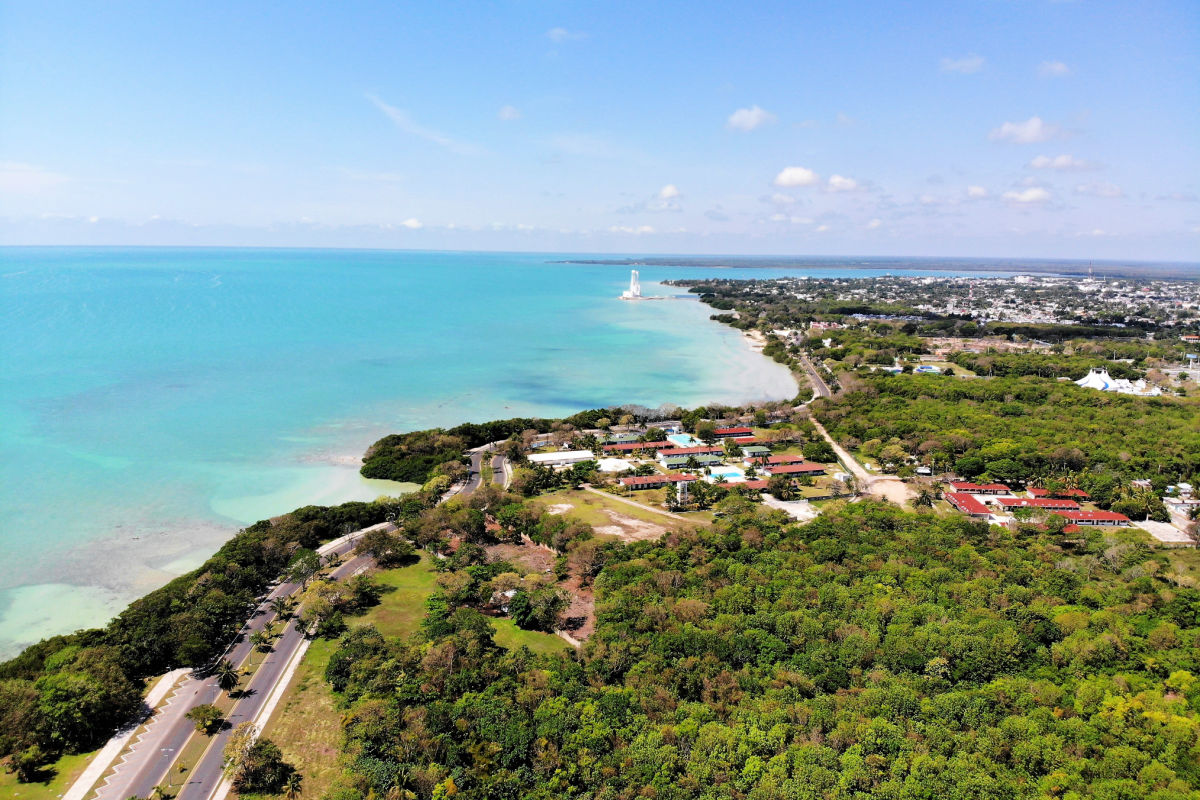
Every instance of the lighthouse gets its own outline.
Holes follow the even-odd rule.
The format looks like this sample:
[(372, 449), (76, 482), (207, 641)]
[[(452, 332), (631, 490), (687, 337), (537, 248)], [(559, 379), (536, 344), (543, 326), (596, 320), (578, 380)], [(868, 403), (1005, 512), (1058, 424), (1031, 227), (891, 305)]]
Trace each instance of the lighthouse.
[(642, 297), (638, 270), (631, 270), (630, 288), (622, 293), (622, 299), (639, 299)]

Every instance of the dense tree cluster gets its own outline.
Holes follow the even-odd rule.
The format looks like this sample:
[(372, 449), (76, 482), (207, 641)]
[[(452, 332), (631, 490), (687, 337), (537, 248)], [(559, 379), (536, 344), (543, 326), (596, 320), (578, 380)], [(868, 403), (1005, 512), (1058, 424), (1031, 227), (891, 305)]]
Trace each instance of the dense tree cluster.
[(330, 662), (327, 677), (344, 707), (346, 773), (329, 800), (392, 796), (486, 798), (946, 798), (1137, 798), (1196, 800), (1200, 791), (1200, 591), (1177, 578), (1161, 555), (1095, 531), (1072, 543), (1036, 529), (1014, 532), (955, 517), (911, 513), (872, 503), (853, 504), (801, 527), (780, 514), (730, 498), (714, 528), (613, 549), (597, 578), (598, 625), (582, 652), (574, 656), (539, 656), (497, 648), (489, 619), (470, 608), (435, 603), (424, 630), (409, 640), (387, 640), (369, 627), (350, 632)]
[(1122, 479), (1150, 478), (1161, 486), (1200, 475), (1200, 403), (1192, 399), (1157, 397), (1148, 398), (1091, 391), (1063, 382), (1028, 377), (965, 381), (933, 376), (874, 374), (866, 376), (844, 376), (841, 396), (813, 403), (813, 413), (844, 446), (867, 449), (870, 443), (897, 448), (902, 455), (941, 469), (954, 469), (965, 477), (983, 477), (1020, 483), (1085, 469), (1111, 493)]
[(417, 513), (425, 499), (415, 496), (399, 502), (349, 503), (334, 507), (308, 506), (273, 520), (260, 521), (238, 533), (200, 567), (135, 601), (105, 627), (45, 639), (0, 666), (0, 758), (18, 753), (18, 759), (40, 765), (61, 753), (87, 750), (108, 738), (114, 729), (130, 721), (141, 709), (142, 679), (181, 666), (202, 666), (224, 649), (246, 619), (256, 597), (302, 553), (344, 533), (400, 515)]

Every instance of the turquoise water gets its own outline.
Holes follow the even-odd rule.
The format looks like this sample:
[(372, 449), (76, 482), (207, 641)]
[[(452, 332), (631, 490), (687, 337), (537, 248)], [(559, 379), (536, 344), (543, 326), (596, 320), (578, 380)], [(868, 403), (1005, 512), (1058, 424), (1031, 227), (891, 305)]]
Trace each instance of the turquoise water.
[[(553, 264), (567, 255), (154, 248), (3, 248), (0, 259), (0, 655), (50, 633), (102, 623), (127, 601), (197, 564), (241, 525), (306, 504), (372, 498), (404, 487), (359, 479), (356, 465), (365, 446), (385, 432), (520, 415), (556, 415), (609, 404), (687, 404), (791, 397), (796, 386), (784, 369), (750, 351), (740, 334), (708, 320), (709, 310), (693, 300), (629, 303), (614, 299), (629, 283), (626, 267)], [(715, 274), (712, 269), (655, 267), (642, 270), (644, 292), (664, 293), (656, 280)], [(721, 277), (766, 277), (765, 270), (725, 270)], [(825, 268), (807, 271), (815, 275), (883, 274)]]

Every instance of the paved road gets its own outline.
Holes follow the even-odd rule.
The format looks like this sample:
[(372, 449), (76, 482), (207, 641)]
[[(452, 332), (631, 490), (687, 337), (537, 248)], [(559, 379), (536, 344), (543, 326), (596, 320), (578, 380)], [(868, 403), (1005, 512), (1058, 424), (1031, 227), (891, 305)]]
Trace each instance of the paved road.
[[(196, 705), (215, 702), (221, 694), (214, 677), (201, 678), (193, 675), (183, 681), (166, 706), (159, 710), (131, 750), (95, 794), (97, 800), (125, 800), (131, 796), (149, 797), (157, 785), (168, 784), (178, 755), (194, 732), (194, 725), (183, 715)], [(223, 749), (231, 730), (243, 722), (255, 720), (304, 639), (292, 624), (288, 626), (269, 654), (254, 654), (264, 659), (227, 718), (230, 726), (214, 738), (177, 795), (180, 800), (208, 800), (221, 784)], [(243, 663), (253, 647), (248, 637), (277, 619), (268, 607), (271, 600), (297, 593), (301, 587), (287, 581), (275, 587), (261, 603), (224, 656), (237, 666)], [(499, 443), (491, 443), (471, 452), (471, 468), (467, 480), (456, 494), (470, 494), (482, 485), (483, 459), (491, 454), (487, 468), (491, 470), (493, 482), (507, 487), (509, 481), (507, 458), (494, 452)], [(351, 551), (358, 535), (369, 530), (392, 527), (390, 523), (382, 523), (344, 537), (319, 549), (323, 556), (332, 553), (344, 556)], [(339, 579), (354, 574), (370, 565), (366, 557), (351, 559), (337, 568), (332, 574)]]
[[(493, 442), (470, 451), (470, 466), (467, 479), (457, 494), (469, 494), (479, 488), (483, 483), (483, 477), (485, 468), (484, 459), (495, 452), (497, 448), (503, 442)], [(491, 471), (491, 482), (506, 487), (510, 484), (506, 465), (507, 460), (503, 455), (495, 454), (490, 459), (486, 468)]]
[(805, 354), (801, 353), (798, 358), (809, 377), (814, 390), (814, 399), (817, 397), (831, 397), (831, 390), (817, 369)]
[[(220, 784), (223, 776), (223, 752), (226, 742), (238, 725), (255, 719), (283, 674), (288, 663), (304, 641), (304, 637), (294, 624), (290, 624), (255, 673), (227, 717), (228, 726), (211, 740), (209, 746), (188, 777), (188, 781), (180, 790), (177, 796), (178, 800), (207, 800)], [(350, 559), (333, 571), (332, 576), (339, 579), (347, 578), (369, 567), (371, 562), (367, 555)]]
[(510, 480), (506, 464), (507, 460), (505, 456), (497, 454), (491, 460), (491, 465), (493, 473), (491, 482), (503, 488), (508, 488)]
[[(129, 754), (96, 793), (97, 800), (125, 800), (131, 796), (148, 797), (157, 785), (169, 782), (169, 774), (178, 754), (194, 731), (194, 724), (184, 717), (185, 712), (196, 705), (214, 702), (221, 694), (214, 677), (200, 678), (193, 675), (184, 680), (166, 707), (160, 710)], [(238, 702), (230, 721), (235, 725), (247, 716), (244, 709), (260, 707), (272, 684), (265, 682), (267, 676), (277, 676), (300, 639), (293, 626), (289, 626), (288, 633), (277, 642), (274, 652), (269, 654), (249, 685), (256, 692)], [(299, 585), (288, 582), (277, 586), (267, 595), (224, 656), (236, 665), (242, 664), (252, 647), (248, 637), (276, 619), (267, 606), (272, 599), (290, 595), (300, 589)], [(353, 548), (358, 532), (320, 549), (321, 554), (334, 553), (344, 555)], [(335, 574), (346, 574), (361, 560), (356, 559), (339, 567)], [(391, 527), (389, 522), (363, 530)], [(263, 658), (263, 654), (255, 654), (256, 659)]]

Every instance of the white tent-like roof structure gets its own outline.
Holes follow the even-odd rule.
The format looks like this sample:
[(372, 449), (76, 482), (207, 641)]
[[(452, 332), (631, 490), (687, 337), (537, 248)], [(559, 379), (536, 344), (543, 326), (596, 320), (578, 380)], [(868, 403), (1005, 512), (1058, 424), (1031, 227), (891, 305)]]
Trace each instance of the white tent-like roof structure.
[(1162, 393), (1158, 388), (1148, 386), (1143, 379), (1133, 382), (1126, 379), (1113, 379), (1105, 368), (1092, 368), (1087, 375), (1075, 382), (1079, 387), (1142, 396), (1157, 396)]

